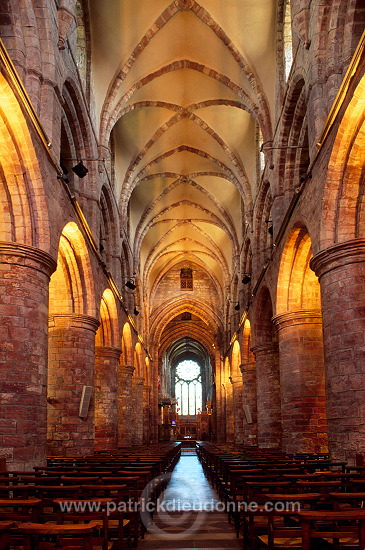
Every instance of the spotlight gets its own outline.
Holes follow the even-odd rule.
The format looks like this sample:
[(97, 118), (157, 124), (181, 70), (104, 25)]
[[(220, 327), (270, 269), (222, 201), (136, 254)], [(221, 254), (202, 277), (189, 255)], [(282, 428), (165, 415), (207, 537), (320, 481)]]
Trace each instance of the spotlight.
[(85, 177), (88, 172), (88, 170), (84, 165), (82, 161), (81, 161), (71, 169), (79, 178), (81, 178)]
[(240, 310), (240, 306), (239, 301), (234, 308), (237, 312), (238, 311)]
[(140, 314), (138, 313), (140, 313), (136, 307), (134, 307), (134, 315), (136, 315), (136, 316)]
[(126, 287), (132, 290), (135, 290), (136, 289), (136, 285), (131, 281), (127, 281), (125, 284)]
[(242, 281), (243, 284), (248, 284), (251, 280), (251, 279), (250, 275), (246, 274), (244, 274)]

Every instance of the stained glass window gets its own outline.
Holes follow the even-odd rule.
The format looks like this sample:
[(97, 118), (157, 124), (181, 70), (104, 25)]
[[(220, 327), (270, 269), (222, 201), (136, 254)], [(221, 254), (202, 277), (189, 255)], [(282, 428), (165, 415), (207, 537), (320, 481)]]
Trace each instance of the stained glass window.
[(178, 401), (179, 414), (185, 416), (196, 416), (196, 414), (202, 410), (202, 395), (201, 372), (200, 366), (195, 362), (191, 360), (184, 360), (176, 367), (175, 382), (175, 395)]

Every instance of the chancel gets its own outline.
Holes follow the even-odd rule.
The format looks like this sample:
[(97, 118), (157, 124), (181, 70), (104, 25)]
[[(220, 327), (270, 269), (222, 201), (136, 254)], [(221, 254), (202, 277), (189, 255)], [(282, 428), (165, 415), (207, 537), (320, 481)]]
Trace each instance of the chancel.
[[(99, 453), (184, 445), (188, 439), (203, 442), (199, 457), (214, 478), (212, 446), (288, 455), (311, 454), (359, 468), (365, 458), (365, 277), (364, 139), (365, 79), (365, 8), (363, 0), (230, 0), (155, 0), (15, 0), (1, 3), (0, 37), (1, 158), (0, 217), (0, 458), (6, 471), (28, 471), (47, 464), (47, 457), (71, 458), (92, 457)], [(87, 405), (79, 416), (85, 388), (89, 388)]]

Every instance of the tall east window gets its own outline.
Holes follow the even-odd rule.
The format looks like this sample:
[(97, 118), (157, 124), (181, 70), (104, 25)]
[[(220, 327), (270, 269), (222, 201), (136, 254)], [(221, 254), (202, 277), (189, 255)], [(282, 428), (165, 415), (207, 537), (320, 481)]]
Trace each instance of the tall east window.
[(195, 361), (189, 360), (185, 360), (178, 364), (175, 374), (175, 396), (178, 401), (179, 414), (183, 416), (196, 416), (202, 409), (202, 393), (201, 372), (201, 368)]

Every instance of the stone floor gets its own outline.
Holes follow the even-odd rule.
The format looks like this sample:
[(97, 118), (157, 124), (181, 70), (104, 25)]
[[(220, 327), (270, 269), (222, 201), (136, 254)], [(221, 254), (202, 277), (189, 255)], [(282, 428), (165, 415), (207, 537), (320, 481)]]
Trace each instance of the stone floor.
[(160, 509), (155, 511), (152, 525), (150, 525), (144, 539), (138, 545), (138, 549), (144, 550), (169, 549), (200, 549), (209, 550), (242, 548), (242, 539), (237, 539), (232, 526), (228, 522), (226, 513), (220, 510), (222, 506), (215, 491), (211, 487), (204, 474), (196, 454), (189, 453), (181, 456), (166, 490), (159, 500)]

